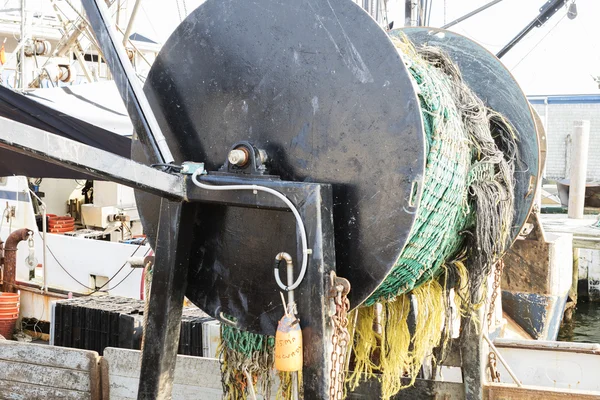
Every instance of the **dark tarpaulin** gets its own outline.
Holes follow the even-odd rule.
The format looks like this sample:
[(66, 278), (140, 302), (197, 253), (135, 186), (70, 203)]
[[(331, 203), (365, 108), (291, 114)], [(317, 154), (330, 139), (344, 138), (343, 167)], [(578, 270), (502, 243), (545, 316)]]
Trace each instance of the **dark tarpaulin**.
[[(129, 138), (121, 136), (41, 104), (23, 95), (0, 85), (0, 116), (88, 145), (125, 157), (129, 158), (131, 142)], [(30, 177), (47, 178), (92, 179), (90, 176), (61, 166), (16, 153), (4, 148), (0, 148), (0, 176), (22, 175)], [(0, 121), (0, 130), (3, 128)]]

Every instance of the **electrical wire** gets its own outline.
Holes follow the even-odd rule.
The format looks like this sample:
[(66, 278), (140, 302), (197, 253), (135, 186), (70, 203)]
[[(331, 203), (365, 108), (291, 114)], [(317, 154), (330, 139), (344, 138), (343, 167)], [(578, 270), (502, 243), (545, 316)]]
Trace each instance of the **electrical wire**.
[(310, 253), (307, 243), (307, 238), (304, 224), (300, 215), (294, 204), (283, 194), (273, 189), (264, 186), (254, 185), (225, 185), (219, 186), (201, 183), (197, 177), (202, 173), (202, 169), (197, 169), (192, 176), (192, 180), (195, 185), (203, 189), (215, 191), (225, 191), (250, 190), (255, 192), (260, 191), (268, 193), (282, 200), (292, 212), (296, 218), (298, 231), (300, 232), (302, 251), (303, 255), (299, 276), (293, 284), (289, 286), (284, 285), (278, 273), (277, 269), (274, 270), (274, 274), (277, 284), (282, 290), (289, 291), (296, 289), (302, 281), (306, 272), (308, 261), (308, 257)]
[(9, 209), (8, 205), (4, 210), (2, 214), (2, 216), (0, 220), (0, 233), (3, 227), (4, 219), (6, 215), (9, 210)]

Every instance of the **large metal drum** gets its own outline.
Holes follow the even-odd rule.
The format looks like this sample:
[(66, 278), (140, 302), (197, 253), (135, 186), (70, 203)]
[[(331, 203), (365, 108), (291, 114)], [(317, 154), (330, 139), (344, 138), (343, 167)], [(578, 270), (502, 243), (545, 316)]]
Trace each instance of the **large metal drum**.
[[(210, 172), (222, 166), (233, 143), (248, 141), (267, 152), (269, 173), (284, 180), (331, 183), (334, 197), (333, 211), (337, 272), (352, 282), (351, 303), (355, 307), (367, 298), (385, 278), (404, 247), (417, 213), (425, 165), (424, 135), (418, 100), (403, 62), (387, 34), (362, 9), (350, 1), (228, 0), (207, 0), (177, 28), (162, 49), (146, 81), (145, 91), (177, 162), (202, 160)], [(280, 250), (297, 255), (295, 220), (291, 213), (214, 205), (198, 205), (189, 270), (187, 297), (212, 316), (228, 315), (237, 319), (239, 328), (272, 335), (281, 312), (279, 289), (273, 278), (272, 259)], [(527, 106), (525, 114), (518, 111), (525, 100), (517, 85), (489, 52), (485, 61), (495, 66), (492, 72), (482, 67), (481, 74), (494, 73), (506, 94), (500, 104), (517, 101), (512, 109), (501, 110), (519, 130), (524, 158), (517, 180), (519, 213), (515, 218), (515, 233), (530, 207), (532, 194), (526, 193), (530, 176), (537, 176), (537, 155), (534, 124)], [(153, 241), (156, 235), (160, 200), (138, 191), (137, 196), (145, 231)], [(150, 164), (143, 150), (145, 144), (135, 141), (132, 158)], [(296, 296), (311, 296), (311, 288), (301, 284)], [(469, 41), (470, 51), (481, 52), (481, 48)], [(484, 100), (494, 107), (492, 92)]]

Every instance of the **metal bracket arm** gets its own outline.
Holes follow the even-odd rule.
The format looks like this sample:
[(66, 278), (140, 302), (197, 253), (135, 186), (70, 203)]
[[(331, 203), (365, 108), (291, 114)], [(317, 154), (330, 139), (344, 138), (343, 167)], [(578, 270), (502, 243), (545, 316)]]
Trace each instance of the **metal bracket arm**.
[(78, 171), (103, 179), (113, 181), (127, 186), (170, 199), (185, 200), (185, 180), (182, 176), (172, 175), (152, 168), (123, 157), (26, 125), (4, 118), (0, 117), (0, 123), (3, 127), (0, 131), (0, 146), (16, 152)]
[(103, 55), (106, 60), (120, 94), (127, 108), (130, 117), (138, 135), (142, 141), (148, 143), (153, 151), (153, 158), (162, 163), (173, 163), (173, 157), (139, 81), (122, 45), (121, 40), (117, 40), (117, 33), (111, 23), (104, 0), (83, 0), (82, 3)]

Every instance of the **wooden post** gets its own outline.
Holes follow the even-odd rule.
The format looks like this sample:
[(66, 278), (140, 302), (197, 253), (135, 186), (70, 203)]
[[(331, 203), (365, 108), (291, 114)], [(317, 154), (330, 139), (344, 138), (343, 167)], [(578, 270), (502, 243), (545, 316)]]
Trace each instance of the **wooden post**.
[(568, 212), (569, 218), (583, 219), (585, 193), (587, 170), (588, 150), (590, 127), (590, 121), (581, 121), (574, 121), (574, 127), (572, 139), (571, 157), (570, 182)]
[[(574, 121), (574, 127), (572, 139), (569, 194), (568, 215), (569, 218), (582, 219), (584, 215), (584, 205), (587, 171), (588, 151), (590, 127), (590, 122), (586, 120)], [(571, 320), (572, 312), (577, 303), (578, 274), (579, 264), (579, 248), (573, 248), (573, 263), (572, 284), (569, 293), (569, 300), (566, 306), (565, 313), (565, 320)]]

